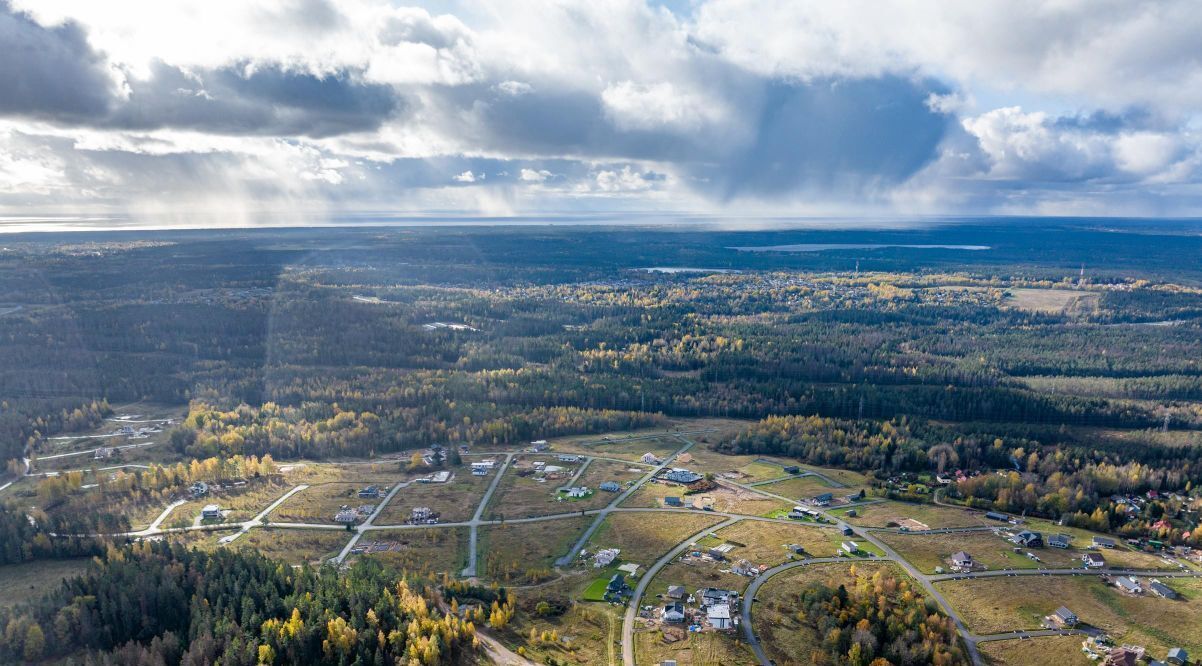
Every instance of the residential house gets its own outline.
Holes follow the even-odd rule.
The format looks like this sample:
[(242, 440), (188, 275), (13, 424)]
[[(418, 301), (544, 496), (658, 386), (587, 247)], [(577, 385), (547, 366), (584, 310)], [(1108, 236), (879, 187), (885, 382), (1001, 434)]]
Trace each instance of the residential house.
[(546, 440), (538, 440), (531, 442), (529, 449), (533, 452), (542, 452), (551, 449)]
[(860, 548), (856, 542), (848, 540), (850, 541), (844, 541), (841, 545), (841, 549), (848, 555), (853, 555), (859, 552)]
[(817, 506), (829, 506), (829, 505), (833, 499), (833, 493), (822, 493), (811, 499), (811, 503)]
[(411, 514), (409, 520), (409, 524), (433, 524), (437, 522), (437, 514), (428, 507), (416, 507), (411, 510)]
[(1184, 648), (1178, 647), (1174, 647), (1169, 650), (1167, 654), (1166, 661), (1175, 666), (1182, 666), (1189, 663), (1188, 654)]
[(557, 460), (561, 462), (569, 463), (573, 463), (580, 462), (582, 456), (570, 454), (561, 454), (557, 456)]
[(1105, 560), (1101, 554), (1090, 552), (1082, 554), (1082, 561), (1087, 568), (1103, 568), (1105, 565)]
[(602, 491), (611, 492), (620, 492), (620, 485), (613, 481), (607, 481), (600, 484), (599, 487)]
[(210, 504), (203, 507), (201, 511), (201, 516), (202, 520), (219, 519), (223, 517), (219, 506), (215, 504)]
[(1069, 548), (1071, 540), (1071, 536), (1063, 534), (1055, 534), (1053, 535), (1049, 535), (1047, 539), (1047, 545), (1053, 547), (1063, 549)]
[(846, 524), (842, 524), (840, 528), (842, 535), (846, 536), (850, 536), (854, 535), (854, 531), (852, 527)]
[(1025, 530), (1015, 536), (1012, 540), (1015, 544), (1030, 548), (1042, 547), (1044, 545), (1042, 533)]
[(352, 524), (357, 522), (359, 517), (358, 513), (349, 507), (343, 506), (335, 515), (334, 520), (339, 523), (348, 524)]
[(1116, 543), (1115, 540), (1107, 537), (1097, 536), (1092, 537), (1092, 545), (1095, 547), (1107, 548), (1112, 549), (1116, 547)]
[(662, 463), (662, 460), (649, 451), (643, 455), (641, 459), (644, 464), (654, 465), (658, 465)]
[(974, 565), (972, 558), (969, 554), (964, 551), (955, 552), (951, 557), (951, 561), (953, 568), (963, 571), (968, 571), (972, 569)]
[(687, 592), (683, 585), (670, 585), (667, 590), (667, 596), (672, 599), (677, 600), (683, 599), (687, 596)]
[(786, 474), (792, 475), (796, 475), (800, 473), (800, 467), (795, 465), (789, 466), (784, 466), (782, 471)]
[(688, 485), (694, 483), (703, 479), (703, 476), (682, 468), (673, 468), (662, 477), (666, 480), (684, 485)]
[(615, 548), (599, 550), (594, 556), (594, 568), (601, 568), (609, 565), (617, 558), (621, 551)]
[(737, 591), (715, 588), (705, 588), (700, 591), (701, 602), (701, 606), (706, 607), (722, 604), (733, 604), (737, 599), (738, 595)]
[(848, 517), (852, 517), (853, 518), (858, 516), (858, 512), (856, 509), (852, 508), (847, 510), (845, 515)]
[(707, 621), (715, 630), (728, 630), (733, 628), (729, 604), (716, 604), (707, 607)]
[(1107, 654), (1105, 658), (1102, 662), (1103, 666), (1138, 666), (1142, 660), (1145, 653), (1144, 648), (1132, 646), (1122, 646), (1111, 650)]
[(1157, 580), (1152, 580), (1149, 585), (1149, 590), (1156, 595), (1166, 599), (1174, 600), (1178, 598), (1178, 594), (1171, 588)]
[(605, 600), (620, 601), (629, 594), (631, 590), (625, 579), (625, 576), (621, 573), (615, 573), (611, 578), (606, 587)]
[(1114, 583), (1116, 587), (1125, 592), (1132, 594), (1139, 594), (1143, 592), (1142, 587), (1134, 577), (1127, 576), (1125, 577), (1119, 577), (1115, 579)]
[(670, 507), (683, 507), (683, 502), (681, 498), (674, 496), (668, 496), (664, 498), (664, 505)]
[(594, 493), (588, 487), (583, 486), (579, 487), (572, 487), (568, 488), (564, 491), (567, 497), (572, 498), (583, 498), (591, 495)]
[(116, 455), (117, 451), (115, 448), (109, 447), (99, 447), (94, 452), (94, 459), (98, 460), (109, 459)]
[(673, 602), (664, 606), (662, 616), (663, 621), (667, 623), (683, 623), (685, 619), (683, 603), (678, 602)]
[(985, 514), (985, 517), (989, 519), (1004, 522), (1006, 522), (1010, 519), (1007, 515), (997, 512), (990, 511)]
[(373, 499), (382, 497), (384, 493), (378, 486), (370, 485), (358, 491), (358, 498), (369, 498)]
[(1079, 618), (1072, 611), (1061, 605), (1053, 614), (1050, 618), (1054, 624), (1060, 627), (1075, 627), (1079, 622)]
[(189, 488), (189, 492), (192, 498), (196, 499), (207, 495), (209, 491), (209, 486), (204, 482), (199, 481), (192, 484)]

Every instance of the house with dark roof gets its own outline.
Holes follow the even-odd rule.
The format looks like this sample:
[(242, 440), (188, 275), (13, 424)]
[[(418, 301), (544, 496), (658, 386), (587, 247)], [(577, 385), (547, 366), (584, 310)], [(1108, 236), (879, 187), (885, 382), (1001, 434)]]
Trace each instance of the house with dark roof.
[(986, 518), (1003, 522), (1007, 522), (1009, 519), (1007, 515), (997, 512), (991, 512), (993, 511), (985, 513)]
[(685, 621), (684, 608), (680, 602), (673, 602), (664, 606), (662, 616), (664, 622), (669, 623), (682, 623)]
[(1166, 599), (1174, 600), (1178, 598), (1178, 594), (1172, 589), (1157, 580), (1152, 580), (1149, 585), (1149, 590), (1156, 595)]
[(687, 596), (687, 592), (684, 586), (678, 585), (670, 585), (667, 589), (667, 596), (672, 599), (677, 600), (685, 598)]
[(631, 589), (625, 580), (625, 576), (621, 573), (615, 573), (607, 584), (606, 591), (604, 597), (607, 601), (622, 601), (624, 597), (630, 593)]
[(1105, 560), (1101, 554), (1090, 552), (1082, 554), (1082, 561), (1087, 568), (1101, 568), (1105, 566)]
[(964, 551), (955, 552), (951, 557), (951, 561), (953, 568), (965, 571), (973, 569), (974, 563), (972, 557)]
[(1112, 549), (1116, 547), (1116, 541), (1110, 538), (1099, 536), (1094, 536), (1092, 539), (1092, 545), (1096, 547), (1110, 548)]
[(610, 492), (620, 492), (620, 485), (613, 481), (607, 481), (599, 484), (599, 489), (603, 491)]
[(714, 588), (705, 588), (700, 591), (701, 603), (703, 607), (720, 604), (729, 604), (734, 603), (738, 596), (737, 591)]
[(1142, 587), (1136, 580), (1131, 577), (1120, 577), (1115, 579), (1115, 585), (1122, 591), (1132, 594), (1138, 594), (1143, 592)]
[(1076, 626), (1079, 622), (1078, 616), (1066, 607), (1060, 606), (1053, 614), (1050, 618), (1054, 623), (1062, 627), (1071, 627)]
[(783, 473), (791, 475), (795, 475), (800, 473), (800, 467), (795, 465), (790, 466), (783, 466)]
[(683, 505), (682, 498), (673, 496), (668, 496), (664, 498), (664, 502), (665, 506), (676, 507), (682, 507)]
[(811, 503), (818, 506), (828, 506), (833, 499), (833, 493), (822, 493), (812, 498)]
[(674, 468), (665, 473), (663, 477), (665, 480), (685, 485), (695, 483), (703, 479), (703, 476), (682, 468)]
[(1071, 540), (1071, 536), (1063, 534), (1055, 534), (1053, 535), (1049, 535), (1047, 539), (1047, 545), (1053, 547), (1063, 549), (1069, 548)]
[(1169, 650), (1167, 654), (1166, 661), (1175, 666), (1181, 666), (1189, 663), (1188, 653), (1184, 648), (1178, 647), (1174, 647)]
[(1014, 543), (1028, 548), (1042, 547), (1044, 543), (1041, 533), (1025, 530), (1018, 534), (1012, 539)]

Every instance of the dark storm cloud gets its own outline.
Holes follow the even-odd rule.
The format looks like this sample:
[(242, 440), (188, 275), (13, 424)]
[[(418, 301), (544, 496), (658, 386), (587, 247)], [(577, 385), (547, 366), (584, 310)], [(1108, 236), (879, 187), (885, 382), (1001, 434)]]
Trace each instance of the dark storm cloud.
[(389, 86), (356, 82), (348, 71), (326, 76), (286, 70), (277, 65), (235, 66), (190, 72), (157, 62), (148, 81), (132, 81), (130, 98), (102, 122), (105, 126), (122, 129), (181, 128), (213, 133), (325, 137), (352, 132), (373, 130), (402, 109), (401, 101)]
[(948, 92), (937, 83), (892, 76), (853, 79), (785, 80), (726, 70), (719, 79), (721, 98), (732, 104), (739, 124), (751, 131), (713, 131), (674, 128), (634, 129), (615, 123), (596, 94), (577, 90), (534, 87), (525, 94), (509, 95), (475, 86), (444, 89), (444, 103), (471, 109), (477, 119), (468, 130), (478, 144), (498, 151), (548, 155), (570, 155), (584, 158), (649, 160), (676, 163), (708, 196), (725, 199), (748, 195), (771, 197), (818, 189), (853, 192), (864, 187), (899, 184), (937, 158), (941, 141), (955, 125), (953, 118), (930, 108), (928, 96)]
[(90, 47), (82, 29), (70, 22), (54, 28), (44, 27), (0, 1), (0, 115), (34, 118), (62, 124), (108, 129), (186, 129), (212, 133), (322, 137), (376, 129), (404, 106), (391, 86), (360, 82), (355, 71), (345, 70), (321, 76), (268, 63), (245, 63), (219, 68), (188, 71), (160, 62), (152, 65), (149, 79), (127, 77), (128, 94), (119, 94), (104, 58)]
[(42, 27), (23, 13), (15, 12), (5, 0), (0, 0), (0, 115), (22, 115), (40, 118), (66, 118), (77, 119), (106, 113), (112, 98), (114, 86), (102, 56), (91, 49), (81, 28), (72, 21), (53, 28)]

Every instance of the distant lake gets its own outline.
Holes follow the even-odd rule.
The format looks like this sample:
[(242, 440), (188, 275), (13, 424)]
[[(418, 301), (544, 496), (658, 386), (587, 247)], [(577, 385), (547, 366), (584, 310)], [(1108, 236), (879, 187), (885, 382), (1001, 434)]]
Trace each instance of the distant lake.
[(737, 273), (740, 271), (732, 269), (710, 268), (686, 267), (648, 267), (639, 269), (645, 272), (673, 274), (682, 273)]
[(981, 245), (914, 244), (878, 244), (866, 243), (862, 244), (850, 243), (804, 243), (796, 244), (766, 246), (732, 247), (726, 248), (746, 252), (817, 252), (829, 250), (864, 249), (904, 248), (911, 249), (951, 249), (956, 250), (979, 251), (990, 250), (991, 246)]

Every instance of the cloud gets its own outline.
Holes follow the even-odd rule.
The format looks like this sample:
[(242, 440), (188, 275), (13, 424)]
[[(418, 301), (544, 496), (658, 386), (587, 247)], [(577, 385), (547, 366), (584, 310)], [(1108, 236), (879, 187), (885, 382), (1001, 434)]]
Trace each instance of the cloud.
[(520, 170), (519, 179), (524, 182), (539, 183), (544, 182), (553, 175), (550, 171), (544, 169), (540, 170), (525, 168)]
[(20, 114), (36, 117), (50, 117), (59, 116), (78, 120), (106, 112), (116, 93), (116, 86), (103, 57), (91, 48), (81, 27), (72, 21), (50, 28), (41, 26), (25, 14), (15, 11), (4, 1), (0, 0), (0, 42), (4, 54), (0, 62), (0, 113), (5, 115)]

